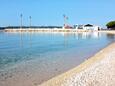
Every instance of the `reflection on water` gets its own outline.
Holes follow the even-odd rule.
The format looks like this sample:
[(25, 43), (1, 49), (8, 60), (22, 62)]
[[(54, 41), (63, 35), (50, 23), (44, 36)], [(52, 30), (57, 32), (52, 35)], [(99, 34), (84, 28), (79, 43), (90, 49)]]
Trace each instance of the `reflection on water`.
[(107, 33), (107, 38), (110, 39), (115, 39), (115, 35), (111, 35), (110, 33)]
[[(25, 41), (24, 38), (26, 36), (24, 36), (26, 33), (22, 33), (21, 31), (19, 38), (20, 36), (20, 43), (19, 43), (21, 48), (23, 48), (24, 44), (23, 42)], [(28, 40), (28, 44), (31, 49), (32, 47), (32, 37), (33, 33), (31, 32), (29, 32), (28, 34), (27, 32)]]
[(29, 39), (30, 44), (30, 48), (32, 48), (32, 33), (29, 33), (29, 35), (30, 41)]
[(20, 47), (23, 48), (23, 35), (24, 34), (20, 33)]
[[(94, 33), (90, 32), (76, 33), (67, 33), (63, 32), (61, 33), (57, 33), (57, 35), (61, 34), (62, 35), (64, 39), (63, 44), (64, 42), (64, 46), (67, 46), (69, 42), (68, 38), (69, 40), (69, 37), (73, 37), (73, 39), (86, 39), (97, 38), (97, 40), (100, 36), (101, 38), (101, 34), (98, 33), (100, 32), (92, 32)], [(29, 32), (28, 34), (24, 33), (20, 33), (20, 47), (24, 48), (23, 47), (24, 43), (22, 42), (26, 40), (24, 40), (24, 35), (26, 34), (28, 37), (28, 42), (30, 43), (28, 43), (31, 49), (32, 45), (33, 36), (35, 36), (35, 33)], [(50, 40), (54, 40), (54, 39), (53, 36), (54, 38), (54, 33), (48, 33)], [(110, 34), (111, 38), (112, 37), (114, 36)], [(37, 35), (39, 35), (38, 33)], [(41, 36), (41, 33), (40, 34)], [(45, 33), (45, 35), (46, 35), (46, 34)], [(107, 35), (108, 35), (108, 34), (107, 33)], [(39, 39), (39, 36), (38, 37)]]
[(92, 32), (94, 33), (88, 32), (90, 33), (87, 32), (83, 32), (85, 33), (78, 33), (77, 35), (78, 39), (88, 39), (95, 38), (99, 38), (101, 35), (97, 32)]
[[(16, 63), (28, 60), (36, 59), (36, 58), (38, 59), (42, 57), (46, 57), (48, 54), (46, 53), (50, 53), (51, 55), (55, 52), (62, 52), (64, 51), (65, 53), (60, 55), (68, 55), (72, 56), (70, 54), (76, 54), (76, 56), (81, 58), (82, 57), (86, 56), (90, 56), (90, 53), (92, 53), (96, 52), (102, 48), (115, 41), (115, 35), (103, 33), (93, 32), (74, 33), (35, 33), (31, 32), (25, 33), (12, 33), (0, 32), (0, 68), (5, 68), (3, 67), (13, 65)], [(58, 59), (56, 55), (53, 55), (54, 58)], [(65, 57), (63, 56), (62, 60)], [(68, 52), (69, 51), (71, 53), (68, 53)], [(89, 51), (87, 50), (88, 48), (89, 50)]]

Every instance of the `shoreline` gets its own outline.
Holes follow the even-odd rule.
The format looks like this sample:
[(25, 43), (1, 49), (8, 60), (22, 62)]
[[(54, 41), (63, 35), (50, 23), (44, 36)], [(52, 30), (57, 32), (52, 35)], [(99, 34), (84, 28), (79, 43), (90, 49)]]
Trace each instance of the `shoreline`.
[[(58, 28), (50, 29), (51, 28), (46, 29), (46, 28), (41, 29), (37, 28), (39, 29), (29, 28), (31, 29), (6, 29), (3, 31), (8, 32), (90, 32), (88, 31), (92, 32), (92, 30), (84, 30), (70, 29), (62, 29), (64, 28), (56, 29)], [(95, 29), (95, 31), (96, 31), (96, 30)]]
[(62, 29), (64, 28), (56, 29), (58, 28), (50, 29), (51, 28), (47, 29), (45, 28), (41, 29), (37, 28), (39, 29), (33, 29), (35, 28), (31, 29), (5, 29), (1, 31), (8, 32), (20, 32), (18, 33), (23, 32), (36, 32), (40, 33), (38, 32), (51, 33), (49, 32), (54, 33), (75, 33), (88, 32), (99, 32), (106, 33), (115, 34), (115, 30), (98, 30), (100, 31), (96, 30), (84, 30), (70, 29)]
[[(90, 86), (106, 86), (104, 85), (108, 86), (111, 82), (112, 85), (110, 86), (114, 86), (115, 82), (115, 76), (111, 76), (114, 75), (115, 75), (114, 71), (111, 71), (108, 70), (109, 66), (113, 65), (111, 66), (113, 67), (109, 69), (111, 70), (111, 69), (115, 70), (115, 63), (111, 63), (113, 59), (114, 61), (115, 59), (114, 60), (115, 54), (115, 49), (112, 47), (115, 47), (115, 43), (113, 43), (111, 44), (105, 48), (100, 51), (92, 57), (87, 60), (76, 67), (60, 75), (58, 75), (58, 76), (51, 79), (38, 86), (71, 86), (69, 85), (74, 86), (85, 86), (83, 85)], [(111, 61), (108, 61), (109, 59)], [(110, 72), (108, 73), (107, 73), (108, 71)], [(104, 71), (102, 70), (104, 69)], [(101, 77), (101, 81), (100, 79)], [(103, 84), (102, 82), (103, 80)], [(107, 63), (108, 62), (108, 65)], [(104, 68), (103, 67), (104, 65)], [(110, 76), (112, 77), (109, 77)]]

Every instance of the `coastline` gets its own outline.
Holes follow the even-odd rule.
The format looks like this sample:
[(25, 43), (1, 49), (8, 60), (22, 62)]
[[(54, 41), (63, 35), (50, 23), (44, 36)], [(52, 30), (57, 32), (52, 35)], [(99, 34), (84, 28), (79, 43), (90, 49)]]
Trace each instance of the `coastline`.
[(103, 49), (99, 52), (89, 59), (82, 63), (78, 66), (77, 67), (72, 69), (69, 71), (51, 79), (52, 80), (49, 80), (40, 85), (37, 86), (71, 86), (69, 85), (74, 86), (85, 86), (83, 85), (88, 86), (114, 86), (115, 82), (115, 75), (114, 70), (115, 72), (115, 65), (114, 60), (115, 60), (114, 56), (115, 58), (115, 43), (111, 44), (107, 47)]
[(87, 32), (91, 31), (92, 32), (91, 30), (83, 30), (71, 29), (57, 28), (52, 29), (48, 28), (41, 28), (43, 29), (37, 28), (38, 29), (30, 28), (29, 29), (27, 28), (25, 29), (6, 29), (3, 31), (8, 32)]
[(61, 29), (53, 28), (55, 29), (46, 28), (48, 29), (44, 28), (43, 29), (37, 28), (38, 29), (30, 28), (31, 29), (25, 28), (27, 29), (5, 29), (1, 31), (8, 32), (41, 32), (48, 33), (46, 32), (50, 33), (49, 32), (59, 33), (57, 32), (62, 33), (64, 32), (67, 33), (65, 32), (69, 33), (67, 32), (72, 33), (86, 32), (101, 32), (106, 33), (115, 34), (115, 31), (113, 30), (98, 30), (100, 31), (96, 30), (83, 30), (71, 29), (67, 29), (59, 28)]

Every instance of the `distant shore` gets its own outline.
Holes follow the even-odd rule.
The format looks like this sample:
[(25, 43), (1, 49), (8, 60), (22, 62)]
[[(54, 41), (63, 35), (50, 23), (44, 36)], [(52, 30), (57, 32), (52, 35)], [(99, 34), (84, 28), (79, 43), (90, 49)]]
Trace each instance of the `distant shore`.
[(53, 29), (49, 28), (41, 28), (43, 29), (39, 28), (35, 28), (37, 29), (6, 29), (3, 31), (8, 32), (87, 32), (89, 30), (82, 30), (70, 29), (56, 28)]
[(54, 29), (48, 28), (35, 28), (37, 29), (31, 28), (26, 28), (22, 29), (4, 29), (5, 32), (74, 32), (72, 33), (77, 32), (104, 32), (108, 33), (115, 34), (115, 31), (113, 30), (98, 30), (100, 31), (96, 30), (86, 30), (78, 29), (80, 30), (76, 29), (71, 29), (57, 28), (52, 28)]
[[(114, 59), (115, 55), (115, 43), (112, 44), (102, 50), (92, 57), (81, 64), (75, 68), (74, 68), (71, 70), (56, 77), (55, 77), (52, 79), (38, 86), (114, 86), (115, 84), (115, 62), (114, 64), (115, 58)], [(115, 32), (112, 33), (115, 34)], [(113, 32), (108, 32), (111, 33)]]

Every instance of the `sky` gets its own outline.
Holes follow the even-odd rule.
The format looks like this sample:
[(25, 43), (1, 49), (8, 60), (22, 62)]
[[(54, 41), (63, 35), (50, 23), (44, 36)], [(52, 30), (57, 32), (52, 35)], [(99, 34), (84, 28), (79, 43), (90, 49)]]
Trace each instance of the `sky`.
[(33, 17), (32, 18), (32, 23), (33, 27), (35, 24), (36, 26), (40, 25), (49, 25), (47, 26), (54, 25), (58, 25), (62, 26), (64, 23), (63, 15), (65, 14), (68, 18), (67, 24), (68, 23), (69, 25), (82, 24), (91, 24), (98, 25), (104, 27), (105, 27), (106, 23), (112, 20), (115, 20), (115, 0), (0, 0), (0, 26), (19, 26), (20, 24), (20, 14), (22, 14), (23, 15), (22, 20), (23, 20), (22, 23), (23, 25), (28, 26), (29, 24), (29, 16)]

